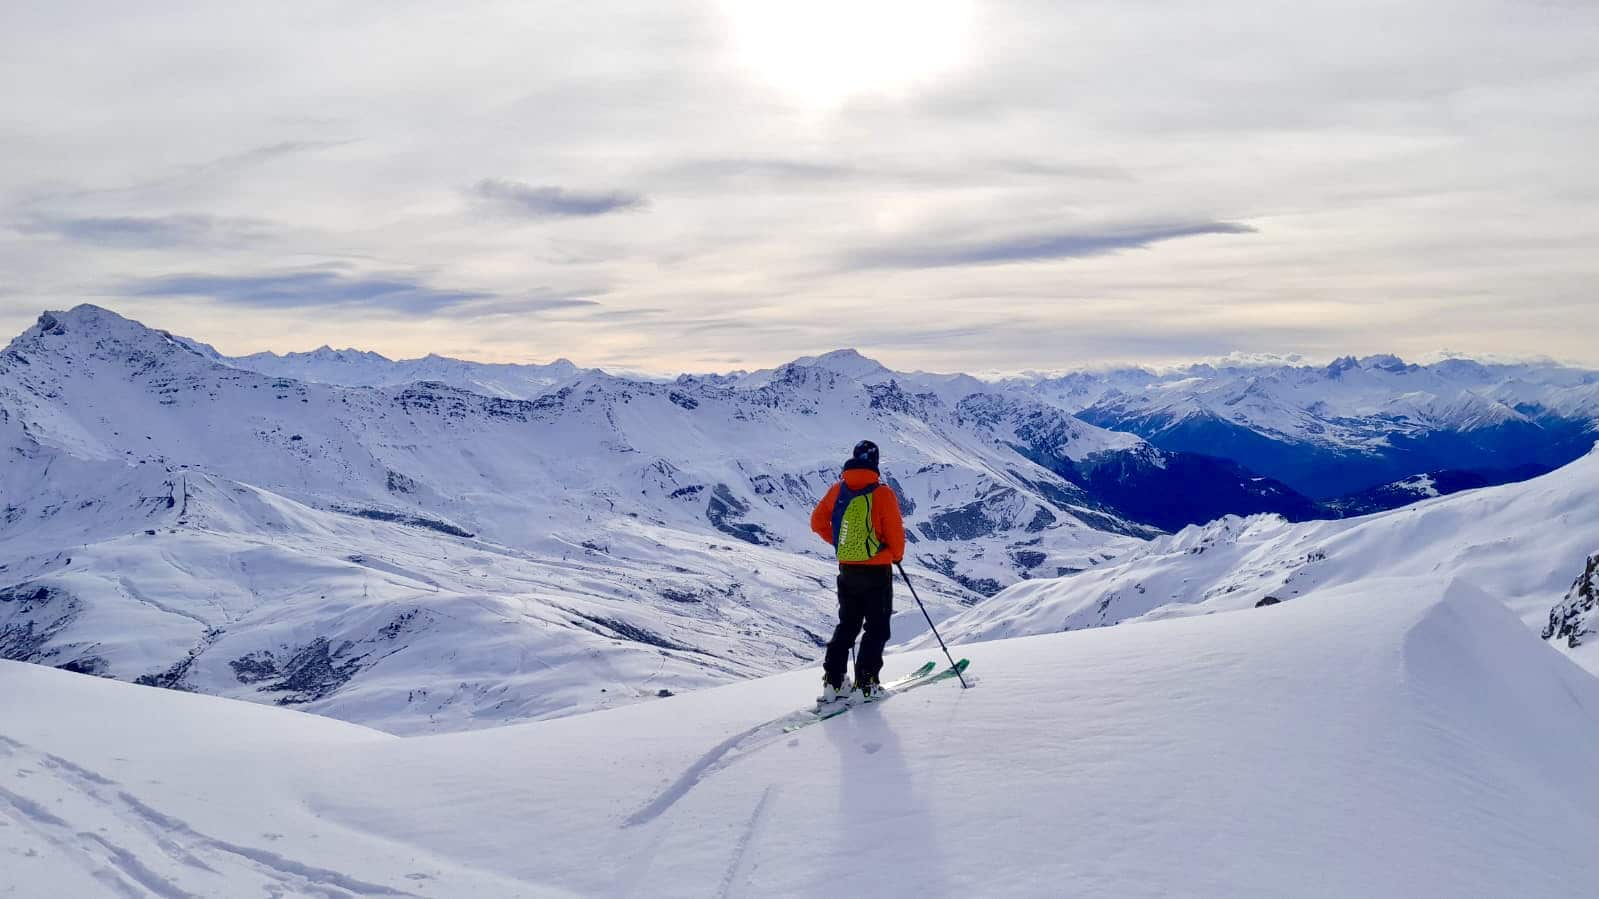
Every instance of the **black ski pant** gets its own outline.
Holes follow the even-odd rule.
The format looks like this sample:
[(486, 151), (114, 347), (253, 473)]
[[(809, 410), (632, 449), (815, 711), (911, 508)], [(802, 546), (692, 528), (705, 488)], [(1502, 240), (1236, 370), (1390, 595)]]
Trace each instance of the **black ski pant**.
[(841, 564), (837, 582), (839, 602), (839, 622), (827, 647), (823, 673), (833, 682), (841, 681), (847, 669), (850, 650), (864, 626), (855, 666), (857, 683), (867, 678), (876, 679), (883, 665), (883, 650), (890, 636), (890, 620), (892, 613), (892, 567), (887, 565), (855, 565)]

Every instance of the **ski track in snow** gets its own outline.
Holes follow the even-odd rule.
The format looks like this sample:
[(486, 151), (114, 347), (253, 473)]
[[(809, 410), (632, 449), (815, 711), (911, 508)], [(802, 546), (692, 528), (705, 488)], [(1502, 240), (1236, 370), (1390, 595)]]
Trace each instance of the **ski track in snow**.
[(411, 896), (418, 895), (351, 877), (340, 872), (306, 864), (271, 851), (245, 846), (201, 833), (186, 822), (160, 812), (126, 790), (117, 781), (49, 753), (38, 752), (17, 741), (0, 736), (0, 753), (27, 783), (39, 778), (54, 788), (48, 792), (69, 797), (63, 804), (94, 807), (96, 820), (114, 819), (116, 826), (85, 832), (40, 802), (0, 786), (0, 817), (6, 817), (69, 857), (116, 893), (136, 899), (153, 896), (169, 899), (194, 899), (214, 892), (195, 893), (185, 889), (176, 875), (162, 872), (167, 868), (190, 869), (227, 883), (230, 893), (240, 884), (241, 875), (257, 882), (272, 896)]
[[(636, 827), (653, 821), (682, 799), (698, 784), (712, 775), (791, 734), (796, 727), (820, 722), (811, 712), (801, 710), (783, 715), (733, 735), (709, 750), (692, 764), (674, 781), (645, 805), (624, 820), (624, 827)], [(911, 685), (925, 685), (938, 679), (935, 675), (932, 679), (926, 678)], [(968, 685), (977, 683), (972, 677), (966, 677)], [(891, 691), (891, 696), (909, 687)]]
[(719, 893), (720, 899), (729, 899), (733, 894), (734, 888), (749, 875), (746, 864), (749, 848), (753, 844), (769, 814), (769, 808), (780, 791), (779, 784), (770, 784), (764, 790), (735, 844), (734, 852), (727, 871), (724, 876)]
[(194, 622), (204, 630), (209, 628), (210, 624), (204, 617), (169, 604), (158, 602), (149, 596), (134, 583), (133, 579), (126, 576), (117, 577), (116, 583), (129, 598), (155, 609), (164, 614), (178, 616)]
[(636, 827), (653, 821), (679, 801), (702, 780), (786, 735), (782, 727), (808, 713), (796, 712), (762, 723), (732, 736), (718, 744), (694, 762), (666, 788), (638, 810), (624, 820), (624, 827)]

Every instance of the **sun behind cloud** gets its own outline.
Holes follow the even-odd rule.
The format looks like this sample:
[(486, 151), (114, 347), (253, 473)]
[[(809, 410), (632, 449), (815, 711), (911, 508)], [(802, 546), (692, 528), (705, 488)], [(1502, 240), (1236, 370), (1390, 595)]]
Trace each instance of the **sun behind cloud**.
[(770, 0), (726, 0), (721, 6), (728, 19), (732, 49), (740, 67), (804, 105), (818, 109), (830, 108), (860, 94), (900, 95), (958, 67), (968, 57), (975, 18), (973, 4), (964, 0), (818, 0), (803, 4)]

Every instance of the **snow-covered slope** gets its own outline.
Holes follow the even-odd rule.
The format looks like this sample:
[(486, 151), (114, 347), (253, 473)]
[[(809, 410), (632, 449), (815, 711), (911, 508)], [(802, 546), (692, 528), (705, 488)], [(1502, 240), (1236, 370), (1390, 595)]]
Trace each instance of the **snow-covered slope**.
[[(372, 388), (313, 383), (233, 367), (205, 348), (90, 306), (47, 316), (0, 354), (0, 447), (6, 456), (0, 552), (0, 655), (187, 689), (291, 703), (399, 732), (476, 727), (585, 709), (813, 663), (833, 621), (832, 564), (808, 527), (809, 510), (855, 439), (877, 438), (915, 539), (909, 558), (939, 616), (1023, 577), (1097, 563), (1151, 532), (1000, 441), (1000, 429), (1022, 414), (1048, 417), (1051, 459), (1128, 442), (1042, 405), (976, 421), (894, 381), (862, 383), (823, 365), (790, 365), (758, 387), (634, 381), (591, 372), (535, 401), (490, 398), (431, 382)], [(895, 624), (902, 635), (919, 631), (918, 613)]]
[[(550, 555), (312, 508), (253, 486), (193, 472), (166, 481), (163, 472), (136, 468), (152, 480), (119, 482), (93, 509), (112, 532), (68, 544), (56, 526), (65, 515), (47, 516), (0, 569), (0, 656), (157, 685), (285, 704), (402, 733), (472, 728), (609, 706), (793, 668), (815, 658), (833, 612), (826, 563), (768, 547), (734, 547), (677, 530), (622, 517), (601, 544)], [(917, 631), (919, 615), (901, 629)]]
[(1558, 466), (1583, 453), (1599, 433), (1599, 373), (1548, 364), (1492, 364), (1454, 358), (1423, 367), (1387, 355), (1341, 359), (1323, 368), (1303, 365), (1198, 365), (1161, 372), (1125, 369), (1013, 381), (1012, 388), (1047, 399), (1093, 423), (1141, 435), (1162, 448), (1205, 453), (1228, 458), (1317, 499), (1330, 499), (1433, 470), (1512, 469), (1523, 465)]
[[(1540, 629), (1599, 541), (1599, 452), (1599, 447), (1574, 463), (1528, 482), (1468, 491), (1361, 518), (1291, 524), (1276, 516), (1230, 517), (1153, 540), (1114, 562), (1070, 577), (1018, 585), (942, 626), (952, 640), (981, 640), (1115, 624), (1126, 621), (1198, 615), (1288, 601), (1376, 578), (1401, 576), (1469, 582), (1503, 600), (1532, 629)], [(1592, 670), (1599, 671), (1599, 656), (1581, 648), (1573, 657)]]
[[(810, 694), (811, 675), (798, 673), (607, 712), (470, 733), (402, 739), (311, 716), (0, 662), (0, 883), (26, 895), (794, 896), (835, 896), (867, 881), (878, 894), (915, 896), (1588, 897), (1599, 878), (1599, 857), (1582, 849), (1599, 839), (1598, 682), (1543, 645), (1496, 602), (1465, 584), (1415, 578), (1367, 581), (1279, 607), (969, 646), (977, 686), (936, 685), (789, 735), (761, 726)], [(890, 658), (890, 671), (909, 669), (926, 653)]]

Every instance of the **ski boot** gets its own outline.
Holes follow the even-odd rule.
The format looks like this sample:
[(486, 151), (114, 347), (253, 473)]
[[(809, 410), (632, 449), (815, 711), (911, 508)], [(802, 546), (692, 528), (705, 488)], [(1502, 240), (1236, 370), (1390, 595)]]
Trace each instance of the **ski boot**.
[(822, 692), (817, 698), (817, 706), (820, 708), (845, 699), (849, 693), (841, 678), (834, 680), (829, 678), (824, 675)]
[[(859, 677), (855, 687), (855, 692), (861, 702), (873, 702), (885, 696), (886, 692), (878, 677), (874, 675)], [(852, 695), (852, 699), (857, 698)]]

